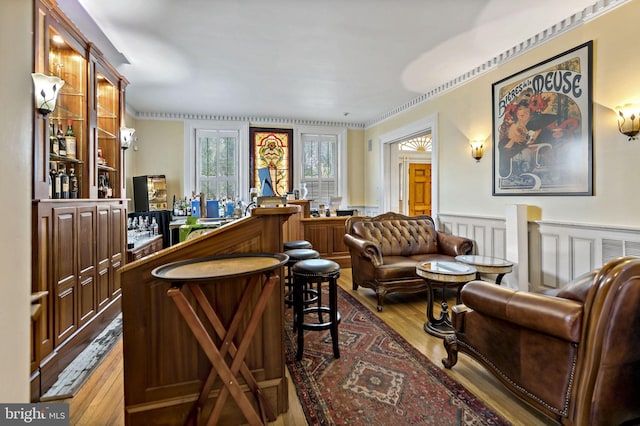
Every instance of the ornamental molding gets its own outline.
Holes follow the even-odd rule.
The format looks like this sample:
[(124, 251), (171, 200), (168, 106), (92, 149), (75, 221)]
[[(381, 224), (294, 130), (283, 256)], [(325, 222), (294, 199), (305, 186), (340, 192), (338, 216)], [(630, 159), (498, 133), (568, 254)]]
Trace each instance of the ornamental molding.
[(128, 109), (128, 113), (138, 119), (157, 120), (195, 120), (218, 121), (248, 122), (252, 124), (269, 125), (283, 125), (336, 127), (356, 129), (364, 129), (364, 123), (346, 122), (319, 120), (300, 119), (262, 116), (237, 116), (227, 115), (205, 114), (175, 113), (141, 112), (135, 112)]

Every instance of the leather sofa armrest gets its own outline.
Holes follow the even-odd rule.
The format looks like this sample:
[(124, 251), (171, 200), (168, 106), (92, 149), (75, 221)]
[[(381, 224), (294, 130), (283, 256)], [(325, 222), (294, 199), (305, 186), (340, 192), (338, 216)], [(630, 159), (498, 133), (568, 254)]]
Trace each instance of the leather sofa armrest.
[(518, 291), (480, 281), (473, 281), (466, 284), (461, 291), (461, 298), (463, 303), (474, 311), (481, 315), (486, 315), (569, 341), (578, 343), (581, 337), (583, 310), (583, 305), (577, 301), (539, 294)]
[(451, 256), (464, 255), (471, 253), (473, 246), (473, 241), (467, 238), (453, 235), (438, 231), (437, 233), (438, 245), (438, 252), (444, 254)]
[(344, 234), (344, 240), (345, 244), (350, 248), (354, 249), (361, 256), (371, 261), (375, 267), (382, 265), (383, 261), (382, 254), (380, 249), (377, 244), (371, 241), (362, 239), (354, 236), (350, 234)]

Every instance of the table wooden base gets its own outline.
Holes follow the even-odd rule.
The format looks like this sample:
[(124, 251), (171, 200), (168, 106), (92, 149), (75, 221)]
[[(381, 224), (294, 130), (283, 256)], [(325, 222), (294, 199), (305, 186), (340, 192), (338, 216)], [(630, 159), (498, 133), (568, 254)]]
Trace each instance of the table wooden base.
[[(207, 421), (208, 425), (217, 424), (228, 395), (232, 396), (242, 411), (250, 425), (264, 425), (276, 419), (272, 408), (260, 390), (254, 377), (244, 361), (245, 356), (266, 306), (270, 295), (279, 282), (279, 276), (273, 274), (264, 281), (259, 297), (252, 309), (251, 316), (237, 348), (233, 340), (241, 322), (250, 305), (252, 290), (262, 276), (250, 277), (229, 327), (225, 328), (198, 284), (175, 284), (167, 291), (208, 358), (212, 364), (212, 368), (202, 389), (197, 402), (187, 421), (199, 425), (203, 407), (218, 374), (224, 384)], [(220, 348), (217, 347), (183, 291), (186, 286), (196, 298), (196, 305), (200, 307), (221, 341)], [(257, 402), (259, 414), (255, 409), (240, 386), (237, 373), (240, 373), (251, 390)], [(225, 360), (228, 354), (231, 361), (229, 366)]]

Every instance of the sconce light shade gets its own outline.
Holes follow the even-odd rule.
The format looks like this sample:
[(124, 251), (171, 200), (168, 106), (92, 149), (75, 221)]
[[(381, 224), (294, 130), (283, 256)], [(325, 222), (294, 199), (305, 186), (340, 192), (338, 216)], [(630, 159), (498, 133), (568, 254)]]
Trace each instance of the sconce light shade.
[(636, 135), (640, 132), (640, 105), (634, 104), (626, 104), (625, 106), (615, 108), (618, 112), (618, 127), (620, 132), (628, 137), (629, 141), (637, 139)]
[(60, 90), (65, 83), (63, 80), (55, 76), (49, 76), (39, 73), (32, 73), (32, 77), (34, 84), (34, 92), (36, 109), (45, 117), (55, 109), (56, 103)]
[(471, 154), (474, 159), (478, 162), (479, 162), (483, 155), (485, 150), (484, 141), (478, 140), (474, 141), (470, 141), (471, 148)]
[(128, 149), (131, 144), (134, 140), (134, 136), (135, 130), (134, 128), (129, 128), (123, 127), (120, 129), (121, 135), (121, 148), (124, 150)]

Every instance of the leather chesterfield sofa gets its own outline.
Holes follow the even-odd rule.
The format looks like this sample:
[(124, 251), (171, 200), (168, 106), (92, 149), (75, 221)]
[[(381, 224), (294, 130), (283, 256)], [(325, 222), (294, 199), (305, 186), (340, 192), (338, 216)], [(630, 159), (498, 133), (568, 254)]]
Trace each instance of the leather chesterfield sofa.
[(377, 310), (382, 311), (384, 298), (387, 294), (396, 292), (413, 293), (427, 290), (426, 282), (416, 274), (416, 266), (418, 262), (441, 260), (454, 260), (454, 256), (471, 253), (474, 243), (469, 239), (437, 231), (433, 219), (428, 215), (410, 216), (389, 212), (374, 217), (352, 216), (346, 220), (344, 241), (350, 251), (353, 282), (353, 289), (357, 290), (359, 286), (373, 289), (376, 293), (378, 301)]
[(458, 352), (466, 353), (486, 367), (513, 393), (548, 417), (562, 424), (580, 426), (640, 424), (640, 393), (637, 388), (640, 381), (640, 258), (626, 257), (612, 260), (599, 270), (586, 274), (559, 290), (542, 294), (521, 292), (478, 281), (467, 283), (461, 291), (462, 304), (454, 307), (452, 320), (456, 331), (454, 335), (447, 336), (444, 343), (448, 357), (441, 361), (448, 369), (456, 365)]

